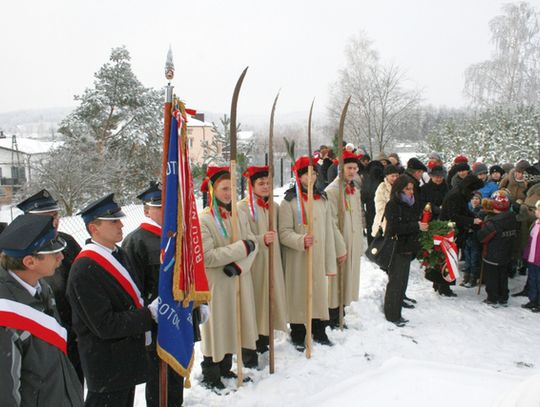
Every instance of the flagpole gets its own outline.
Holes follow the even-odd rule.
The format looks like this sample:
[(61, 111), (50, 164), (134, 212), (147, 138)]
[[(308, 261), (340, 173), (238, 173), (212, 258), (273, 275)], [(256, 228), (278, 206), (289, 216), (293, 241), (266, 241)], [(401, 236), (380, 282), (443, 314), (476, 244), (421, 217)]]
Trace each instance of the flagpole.
[[(275, 369), (274, 328), (273, 319), (274, 312), (273, 308), (274, 304), (274, 244), (272, 241), (269, 245), (268, 250), (269, 255), (268, 260), (269, 295), (269, 370), (270, 374), (274, 374)], [(270, 232), (274, 232), (274, 203), (273, 196), (274, 192), (273, 183), (274, 170), (273, 161), (273, 135), (275, 108), (279, 97), (279, 91), (275, 98), (272, 109), (271, 114), (269, 132), (269, 143), (268, 160), (269, 172), (268, 172), (270, 188), (270, 192), (268, 202), (269, 206), (268, 213), (268, 229)]]
[[(172, 50), (169, 46), (165, 67), (165, 76), (168, 81), (166, 88), (165, 86), (166, 91), (164, 107), (164, 136), (163, 147), (162, 170), (161, 176), (162, 178), (162, 216), (164, 216), (163, 211), (165, 207), (166, 186), (166, 182), (168, 151), (172, 113), (173, 91), (173, 86), (171, 85), (171, 81), (174, 77), (174, 67)], [(167, 392), (168, 384), (168, 365), (160, 357), (159, 364), (159, 395), (160, 407), (167, 407), (168, 403), (168, 396)]]

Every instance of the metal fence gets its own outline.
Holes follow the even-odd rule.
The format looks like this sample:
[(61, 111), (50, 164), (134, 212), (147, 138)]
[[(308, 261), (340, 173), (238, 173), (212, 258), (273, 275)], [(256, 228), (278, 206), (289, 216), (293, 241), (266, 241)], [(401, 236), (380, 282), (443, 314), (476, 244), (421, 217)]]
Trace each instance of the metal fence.
[[(82, 246), (89, 237), (84, 222), (80, 216), (73, 216), (69, 217), (65, 217), (61, 218), (60, 223), (59, 230), (69, 234), (74, 237), (77, 242)], [(130, 204), (122, 207), (122, 210), (127, 216), (121, 220), (124, 225), (123, 232), (124, 237), (129, 233), (137, 228), (145, 218), (143, 210), (143, 205)]]

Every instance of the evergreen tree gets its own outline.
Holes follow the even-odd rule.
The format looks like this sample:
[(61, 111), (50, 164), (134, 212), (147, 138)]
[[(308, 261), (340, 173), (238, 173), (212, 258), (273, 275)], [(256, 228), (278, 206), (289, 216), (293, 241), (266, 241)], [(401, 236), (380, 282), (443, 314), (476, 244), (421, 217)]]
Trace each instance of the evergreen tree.
[[(64, 204), (66, 212), (70, 213), (90, 200), (98, 198), (108, 192), (116, 192), (119, 200), (131, 200), (149, 181), (159, 177), (161, 168), (162, 134), (163, 125), (161, 92), (143, 86), (132, 71), (129, 53), (125, 47), (113, 48), (109, 62), (105, 63), (95, 74), (93, 86), (85, 90), (82, 95), (74, 96), (79, 105), (60, 123), (59, 132), (65, 137), (65, 143), (61, 150), (53, 154), (49, 163), (41, 163), (39, 183), (51, 185), (51, 192), (59, 197), (63, 196), (61, 185), (63, 180), (70, 182), (76, 178), (80, 169), (84, 169), (87, 179), (79, 185), (84, 185), (84, 191), (73, 195)], [(53, 171), (56, 165), (64, 165), (68, 170), (68, 174), (62, 171)]]

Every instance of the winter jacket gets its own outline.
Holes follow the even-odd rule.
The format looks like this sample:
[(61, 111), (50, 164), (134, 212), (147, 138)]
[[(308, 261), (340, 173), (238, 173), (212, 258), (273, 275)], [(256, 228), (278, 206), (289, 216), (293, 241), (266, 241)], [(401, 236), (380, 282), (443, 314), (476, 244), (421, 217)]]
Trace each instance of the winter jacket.
[(360, 256), (357, 254), (365, 252), (361, 209), (360, 191), (356, 189), (351, 194), (346, 194), (346, 198), (342, 196), (344, 205), (343, 228), (343, 233), (340, 232), (338, 224), (339, 196), (339, 179), (335, 179), (324, 191), (327, 193), (331, 217), (334, 224), (336, 253), (337, 257), (347, 254), (347, 261), (342, 265), (343, 279), (343, 291), (341, 299), (339, 293), (339, 279), (337, 275), (328, 277), (328, 286), (329, 308), (337, 308), (341, 302), (346, 306), (354, 301), (358, 301), (360, 278)]
[(524, 201), (526, 197), (526, 191), (528, 187), (528, 183), (524, 179), (521, 181), (517, 181), (515, 178), (515, 169), (512, 169), (509, 173), (504, 176), (499, 185), (501, 189), (506, 188), (510, 192), (512, 203), (519, 200)]
[[(530, 234), (529, 235), (528, 241), (523, 254), (523, 260), (528, 261), (531, 251), (531, 247), (533, 240), (533, 236), (535, 223), (533, 223)], [(531, 262), (537, 266), (540, 266), (540, 236), (537, 236), (536, 240), (535, 255), (533, 261)], [(540, 220), (535, 221), (540, 223)]]
[(483, 259), (486, 263), (498, 266), (508, 264), (511, 260), (511, 256), (515, 240), (517, 239), (518, 230), (519, 226), (514, 213), (507, 211), (488, 218), (482, 228), (476, 233), (479, 240), (483, 245)]
[[(245, 217), (249, 222), (251, 233), (256, 236), (259, 246), (259, 250), (251, 268), (258, 331), (259, 335), (269, 335), (269, 287), (270, 283), (269, 262), (270, 254), (273, 258), (273, 325), (275, 330), (287, 331), (287, 309), (284, 276), (281, 255), (279, 236), (277, 236), (272, 246), (272, 254), (269, 247), (264, 242), (264, 235), (269, 229), (269, 209), (261, 206), (256, 203), (257, 209), (255, 220), (250, 212), (248, 197), (238, 203), (238, 212), (243, 212)], [(273, 202), (273, 230), (277, 231), (278, 220), (277, 219), (279, 208), (278, 204)]]
[(375, 237), (380, 227), (384, 232), (386, 224), (386, 220), (383, 217), (385, 208), (387, 203), (390, 199), (390, 195), (392, 186), (385, 177), (385, 180), (381, 183), (379, 185), (375, 193), (375, 206), (376, 212), (371, 231), (372, 236)]
[[(83, 407), (83, 390), (81, 384), (73, 367), (65, 354), (54, 346), (24, 331), (0, 326), (0, 392), (1, 396), (0, 403), (1, 407)], [(54, 298), (51, 289), (45, 282), (41, 281), (43, 302), (35, 298), (5, 270), (0, 269), (0, 299), (6, 299), (26, 305), (50, 315), (60, 322), (59, 317), (54, 305)]]
[(421, 209), (417, 201), (413, 206), (409, 206), (401, 200), (399, 196), (392, 196), (386, 206), (384, 215), (387, 221), (385, 235), (389, 237), (397, 237), (396, 253), (411, 253), (415, 256), (420, 247), (419, 240), (419, 224)]
[(422, 210), (427, 203), (431, 203), (432, 211), (432, 219), (435, 220), (439, 219), (440, 214), (443, 201), (449, 190), (448, 185), (445, 180), (440, 184), (435, 184), (431, 179), (427, 184), (423, 185), (420, 189), (420, 206)]
[(496, 182), (492, 181), (489, 181), (485, 182), (483, 187), (477, 191), (481, 193), (483, 198), (490, 198), (493, 193), (499, 189), (498, 185)]
[[(241, 322), (242, 328), (241, 347), (254, 350), (258, 336), (254, 295), (251, 268), (259, 249), (257, 239), (251, 232), (248, 221), (243, 212), (237, 211), (238, 240), (231, 244), (230, 237), (232, 229), (232, 220), (230, 215), (223, 219), (223, 224), (229, 235), (225, 237), (218, 227), (215, 219), (209, 208), (205, 208), (199, 215), (204, 252), (205, 270), (211, 294), (211, 299), (209, 303), (210, 316), (207, 322), (201, 325), (201, 351), (204, 356), (211, 357), (215, 363), (220, 362), (228, 354), (235, 354), (237, 350), (237, 343), (236, 328), (237, 324), (236, 301), (236, 279), (240, 278), (241, 314)], [(242, 270), (240, 277), (230, 277), (224, 273), (224, 267), (234, 261)], [(250, 239), (256, 243), (256, 250), (248, 254), (242, 240)]]
[[(145, 307), (137, 309), (132, 298), (113, 276), (94, 260), (88, 257), (78, 257), (72, 265), (68, 282), (67, 295), (72, 308), (73, 320), (73, 328), (77, 335), (81, 361), (88, 389), (94, 392), (111, 392), (124, 390), (146, 381), (147, 375), (147, 366), (145, 342), (145, 332), (152, 330), (153, 322), (149, 309)], [(142, 285), (137, 274), (129, 264), (125, 252), (118, 247), (116, 256), (122, 259), (122, 263), (139, 289), (142, 290)]]
[(459, 176), (456, 172), (451, 179), (450, 183), (451, 187), (451, 189), (455, 189), (463, 180), (464, 178), (459, 177)]
[(450, 190), (443, 202), (440, 215), (440, 220), (449, 220), (455, 222), (458, 230), (456, 238), (456, 242), (459, 247), (462, 247), (467, 232), (471, 229), (477, 229), (477, 226), (474, 226), (474, 215), (468, 208), (468, 204), (473, 192), (482, 186), (482, 181), (473, 175), (467, 175), (457, 187)]
[[(293, 189), (286, 192), (284, 199), (280, 202), (278, 221), (279, 239), (281, 244), (287, 300), (289, 323), (305, 323), (306, 317), (307, 287), (306, 279), (307, 251), (304, 246), (304, 237), (307, 230), (297, 209), (298, 197)], [(334, 223), (331, 218), (330, 205), (323, 192), (320, 199), (313, 200), (313, 217), (312, 221), (313, 231), (313, 244), (312, 248), (313, 258), (312, 289), (312, 319), (329, 320), (328, 280), (327, 275), (335, 275), (337, 271)], [(307, 201), (303, 201), (307, 211)]]

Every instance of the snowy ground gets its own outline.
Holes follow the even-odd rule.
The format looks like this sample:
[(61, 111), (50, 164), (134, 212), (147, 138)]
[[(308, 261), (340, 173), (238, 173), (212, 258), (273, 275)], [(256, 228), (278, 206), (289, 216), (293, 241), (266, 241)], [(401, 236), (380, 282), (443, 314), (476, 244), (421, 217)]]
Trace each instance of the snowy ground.
[[(219, 396), (199, 386), (201, 351), (196, 347), (197, 358), (192, 376), (192, 388), (185, 391), (185, 406), (277, 406), (285, 403), (289, 406), (416, 406), (488, 406), (540, 406), (540, 395), (530, 390), (539, 388), (540, 376), (530, 378), (540, 372), (540, 347), (537, 342), (540, 337), (540, 315), (521, 309), (525, 297), (510, 298), (509, 307), (495, 309), (482, 303), (485, 293), (477, 297), (475, 289), (456, 287), (457, 298), (444, 298), (434, 293), (428, 281), (424, 280), (416, 261), (413, 265), (407, 294), (419, 301), (415, 310), (404, 310), (403, 316), (411, 321), (405, 328), (398, 328), (385, 320), (381, 311), (387, 275), (363, 260), (360, 294), (360, 301), (348, 308), (346, 321), (350, 329), (343, 332), (333, 331), (328, 333), (335, 346), (331, 348), (314, 345), (312, 360), (294, 350), (284, 334), (277, 335), (276, 352), (276, 373), (269, 376), (267, 357), (260, 357), (261, 371), (245, 369), (253, 381), (236, 392), (234, 380), (226, 381), (231, 394)], [(510, 280), (511, 291), (515, 292), (524, 286), (524, 276)], [(136, 407), (145, 407), (143, 385), (137, 389)], [(514, 401), (525, 393), (529, 398), (519, 404)], [(501, 397), (507, 398), (501, 405)]]

